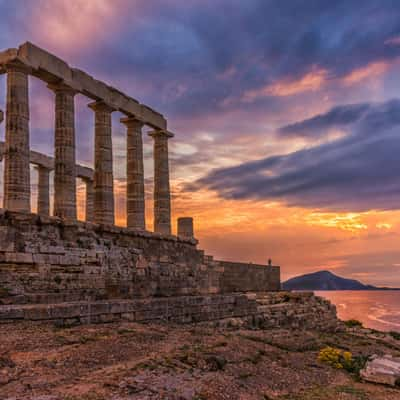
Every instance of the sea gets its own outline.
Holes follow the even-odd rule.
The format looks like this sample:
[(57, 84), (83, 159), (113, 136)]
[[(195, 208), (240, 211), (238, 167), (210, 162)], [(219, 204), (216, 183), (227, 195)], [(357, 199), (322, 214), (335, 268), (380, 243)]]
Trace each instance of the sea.
[(326, 298), (336, 305), (339, 318), (343, 320), (354, 319), (358, 320), (363, 323), (363, 326), (383, 331), (395, 331), (400, 332), (400, 290), (378, 290), (376, 291), (316, 291), (315, 294)]

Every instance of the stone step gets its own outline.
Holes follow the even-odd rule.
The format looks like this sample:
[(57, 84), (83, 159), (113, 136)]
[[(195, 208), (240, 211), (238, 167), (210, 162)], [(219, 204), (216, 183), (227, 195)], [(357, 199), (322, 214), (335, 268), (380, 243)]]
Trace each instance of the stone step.
[[(121, 321), (187, 323), (212, 322), (217, 324), (222, 320), (239, 318), (245, 321), (252, 321), (252, 325), (268, 328), (276, 327), (307, 328), (322, 330), (328, 330), (336, 329), (337, 323), (335, 308), (316, 297), (307, 297), (295, 298), (291, 300), (281, 296), (281, 303), (269, 304), (261, 304), (254, 299), (255, 296), (248, 296), (236, 292), (236, 294), (159, 297), (150, 297), (125, 300), (121, 299), (90, 301), (63, 302), (47, 304), (28, 304), (0, 305), (0, 324), (26, 320), (35, 321), (51, 322), (59, 326), (67, 326), (81, 324), (115, 322)], [(280, 296), (270, 295), (276, 302)]]
[(173, 321), (177, 323), (210, 321), (233, 317), (242, 317), (252, 315), (257, 312), (254, 301), (243, 302), (243, 294), (231, 295), (182, 296), (159, 298), (149, 298), (128, 300), (84, 301), (42, 304), (4, 305), (0, 306), (0, 323), (8, 323), (19, 320), (44, 321), (53, 322), (59, 325), (84, 324), (88, 323), (111, 322), (122, 320), (141, 322), (148, 322), (156, 320), (165, 321)]
[(95, 297), (94, 295), (90, 296), (88, 293), (82, 292), (72, 292), (64, 291), (66, 292), (58, 293), (39, 292), (35, 293), (26, 293), (22, 295), (18, 295), (5, 297), (0, 298), (0, 305), (10, 305), (14, 304), (18, 305), (27, 304), (51, 304), (67, 302), (85, 301), (89, 298), (94, 299)]

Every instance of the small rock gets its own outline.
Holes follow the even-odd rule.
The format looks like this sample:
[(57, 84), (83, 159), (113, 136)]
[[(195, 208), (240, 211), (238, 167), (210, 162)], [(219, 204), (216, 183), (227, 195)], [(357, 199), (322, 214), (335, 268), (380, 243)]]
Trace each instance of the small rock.
[(367, 362), (364, 368), (360, 371), (360, 375), (363, 380), (376, 383), (386, 384), (391, 386), (395, 386), (399, 383), (400, 379), (400, 358), (395, 358), (389, 355), (381, 357), (374, 355), (371, 360)]
[(206, 360), (208, 368), (210, 371), (214, 371), (223, 370), (226, 364), (227, 364), (227, 360), (224, 357), (215, 355), (212, 355), (208, 357), (207, 356)]
[(5, 356), (0, 356), (0, 368), (4, 368), (8, 367), (9, 368), (13, 368), (15, 367), (15, 363), (9, 357)]

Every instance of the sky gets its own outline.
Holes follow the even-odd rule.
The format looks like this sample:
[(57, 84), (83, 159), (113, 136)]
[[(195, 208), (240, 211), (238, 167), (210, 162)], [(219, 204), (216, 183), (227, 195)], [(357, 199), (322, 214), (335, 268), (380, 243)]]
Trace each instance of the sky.
[[(170, 154), (173, 220), (180, 216), (193, 216), (200, 248), (219, 259), (266, 263), (269, 258), (281, 267), (282, 279), (323, 269), (372, 284), (400, 287), (400, 159), (400, 6), (397, 0), (24, 0), (0, 0), (0, 50), (30, 41), (159, 111), (168, 119), (168, 129), (176, 134), (170, 142)], [(53, 156), (54, 96), (37, 78), (30, 78), (31, 148)], [(118, 225), (125, 225), (125, 171), (126, 133), (118, 112), (113, 114), (113, 138), (115, 193)], [(79, 94), (76, 99), (77, 160), (83, 165), (93, 166), (93, 115), (86, 105), (91, 101)], [(147, 227), (152, 230), (152, 188), (153, 165), (151, 139), (144, 134)], [(0, 109), (5, 109), (5, 76), (0, 76)], [(84, 186), (78, 183), (79, 215), (83, 215)], [(33, 210), (36, 196), (36, 174), (32, 171)], [(3, 123), (0, 127), (0, 138), (5, 139)]]

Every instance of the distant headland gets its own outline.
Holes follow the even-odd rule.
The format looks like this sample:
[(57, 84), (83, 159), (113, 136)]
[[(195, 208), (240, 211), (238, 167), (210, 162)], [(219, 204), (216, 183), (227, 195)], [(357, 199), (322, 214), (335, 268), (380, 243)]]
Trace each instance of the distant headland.
[(324, 270), (313, 273), (307, 274), (292, 278), (282, 283), (282, 288), (286, 290), (400, 290), (399, 288), (379, 287), (364, 284), (357, 280), (344, 278), (336, 275), (329, 271)]

